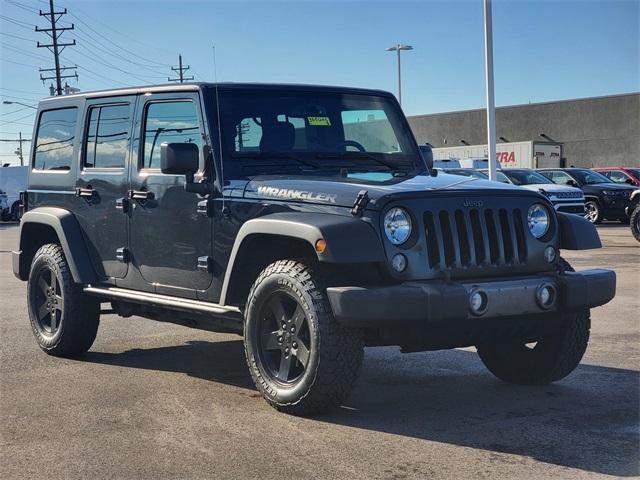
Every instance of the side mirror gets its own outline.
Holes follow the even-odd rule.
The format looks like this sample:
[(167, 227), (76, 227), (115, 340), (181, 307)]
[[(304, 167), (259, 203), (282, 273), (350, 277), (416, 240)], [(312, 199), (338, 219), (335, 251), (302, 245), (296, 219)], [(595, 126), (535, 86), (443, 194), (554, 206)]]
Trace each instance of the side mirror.
[(161, 171), (165, 174), (173, 174), (191, 176), (191, 182), (193, 179), (193, 174), (198, 170), (199, 164), (199, 153), (198, 146), (193, 143), (167, 143), (165, 142), (161, 144)]
[(634, 184), (632, 179), (628, 178), (625, 181), (625, 183), (632, 185)]
[(578, 187), (578, 185), (576, 181), (572, 180), (567, 180), (566, 184), (573, 187)]

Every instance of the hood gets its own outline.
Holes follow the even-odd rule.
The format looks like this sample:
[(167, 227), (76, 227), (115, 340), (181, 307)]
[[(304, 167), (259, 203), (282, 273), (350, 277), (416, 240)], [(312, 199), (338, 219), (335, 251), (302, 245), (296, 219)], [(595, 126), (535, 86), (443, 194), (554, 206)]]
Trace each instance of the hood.
[(600, 190), (614, 190), (629, 191), (633, 191), (638, 189), (638, 187), (630, 185), (624, 184), (618, 184), (613, 182), (611, 183), (589, 184), (585, 184), (582, 188), (588, 188)]
[(583, 196), (582, 190), (578, 188), (565, 185), (556, 184), (550, 183), (549, 184), (545, 183), (546, 184), (535, 184), (523, 185), (520, 187), (537, 192), (543, 190), (551, 194), (564, 193), (575, 194), (579, 194), (579, 196)]
[(257, 176), (248, 181), (244, 190), (244, 199), (274, 200), (352, 207), (359, 192), (366, 190), (373, 207), (384, 197), (401, 194), (423, 194), (427, 192), (458, 192), (463, 194), (480, 193), (484, 194), (499, 193), (522, 193), (521, 187), (480, 179), (440, 173), (436, 178), (426, 175), (393, 178), (386, 172), (359, 174), (344, 178), (332, 177), (289, 176)]

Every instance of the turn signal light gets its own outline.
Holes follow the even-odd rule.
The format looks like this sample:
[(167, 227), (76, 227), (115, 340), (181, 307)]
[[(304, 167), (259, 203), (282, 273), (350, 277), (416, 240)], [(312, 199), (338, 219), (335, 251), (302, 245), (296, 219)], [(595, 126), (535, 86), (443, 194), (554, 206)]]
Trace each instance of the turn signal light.
[(317, 253), (324, 253), (326, 250), (327, 246), (327, 242), (323, 239), (319, 239), (315, 244), (315, 249)]

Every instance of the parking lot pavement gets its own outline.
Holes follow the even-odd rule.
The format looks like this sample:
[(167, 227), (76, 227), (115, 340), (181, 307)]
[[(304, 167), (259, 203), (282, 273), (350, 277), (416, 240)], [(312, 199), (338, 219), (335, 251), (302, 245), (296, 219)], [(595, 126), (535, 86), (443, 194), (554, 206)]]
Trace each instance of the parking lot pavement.
[(126, 319), (111, 315), (103, 316), (96, 343), (84, 358), (72, 360), (49, 357), (38, 349), (29, 328), (25, 303), (25, 284), (13, 278), (9, 252), (18, 237), (16, 225), (0, 225), (0, 443), (0, 476), (5, 479), (28, 478), (154, 478), (347, 478), (351, 479), (458, 478), (568, 478), (629, 477), (639, 475), (640, 299), (640, 248), (627, 227), (615, 224), (599, 226), (605, 249), (565, 254), (576, 268), (602, 266), (615, 269), (618, 275), (618, 295), (610, 305), (592, 311), (592, 341), (581, 366), (567, 379), (551, 386), (529, 387), (507, 385), (495, 379), (483, 367), (473, 349), (402, 355), (397, 348), (367, 349), (362, 377), (348, 403), (334, 414), (305, 419), (283, 415), (268, 407), (253, 387), (244, 360), (240, 337), (197, 331), (134, 317)]

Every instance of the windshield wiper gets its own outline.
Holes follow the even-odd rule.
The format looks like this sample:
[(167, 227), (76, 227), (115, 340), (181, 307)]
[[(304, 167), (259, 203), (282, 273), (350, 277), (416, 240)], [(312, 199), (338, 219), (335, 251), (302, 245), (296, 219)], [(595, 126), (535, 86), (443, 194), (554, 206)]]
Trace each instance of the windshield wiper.
[(368, 159), (372, 160), (381, 165), (383, 165), (393, 170), (398, 170), (402, 166), (406, 166), (406, 164), (399, 164), (394, 162), (388, 161), (365, 152), (335, 152), (337, 153), (324, 154), (320, 154), (316, 155), (316, 158), (321, 159)]
[(319, 169), (319, 165), (315, 162), (288, 153), (280, 152), (258, 152), (254, 153), (247, 153), (233, 154), (231, 158), (246, 158), (267, 159), (276, 158), (293, 160), (297, 162), (311, 167), (315, 169)]

